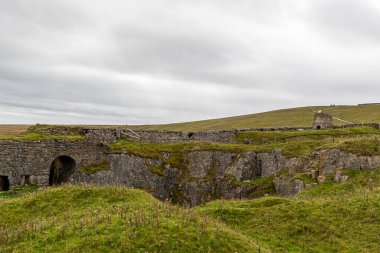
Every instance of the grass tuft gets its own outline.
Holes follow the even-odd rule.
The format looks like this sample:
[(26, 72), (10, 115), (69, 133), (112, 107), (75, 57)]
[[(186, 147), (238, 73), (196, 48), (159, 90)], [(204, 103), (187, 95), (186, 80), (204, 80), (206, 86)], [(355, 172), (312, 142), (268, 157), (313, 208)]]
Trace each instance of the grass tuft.
[(80, 171), (86, 174), (93, 174), (100, 171), (106, 171), (110, 170), (110, 167), (108, 161), (103, 161), (102, 163), (89, 165), (85, 166), (81, 168), (80, 167)]

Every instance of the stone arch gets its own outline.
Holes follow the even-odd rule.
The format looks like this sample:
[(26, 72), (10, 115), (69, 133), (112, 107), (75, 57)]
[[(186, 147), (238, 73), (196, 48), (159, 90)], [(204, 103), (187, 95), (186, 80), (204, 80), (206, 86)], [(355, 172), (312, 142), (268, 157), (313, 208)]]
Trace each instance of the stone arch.
[(9, 180), (8, 176), (0, 176), (0, 191), (8, 191), (10, 187)]
[(56, 158), (52, 163), (50, 167), (49, 178), (49, 185), (58, 185), (67, 182), (72, 174), (74, 173), (76, 166), (76, 161), (72, 158), (69, 156), (64, 155)]
[(321, 128), (320, 124), (319, 126), (318, 124), (316, 127), (317, 130), (320, 130)]

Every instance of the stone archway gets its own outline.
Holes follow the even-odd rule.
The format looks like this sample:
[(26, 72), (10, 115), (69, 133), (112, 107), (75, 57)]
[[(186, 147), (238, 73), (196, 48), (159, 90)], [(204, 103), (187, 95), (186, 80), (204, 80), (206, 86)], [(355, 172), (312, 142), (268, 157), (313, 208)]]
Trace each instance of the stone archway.
[(58, 156), (52, 163), (50, 168), (49, 181), (49, 185), (58, 185), (67, 182), (74, 171), (76, 166), (76, 161), (72, 158), (68, 156)]

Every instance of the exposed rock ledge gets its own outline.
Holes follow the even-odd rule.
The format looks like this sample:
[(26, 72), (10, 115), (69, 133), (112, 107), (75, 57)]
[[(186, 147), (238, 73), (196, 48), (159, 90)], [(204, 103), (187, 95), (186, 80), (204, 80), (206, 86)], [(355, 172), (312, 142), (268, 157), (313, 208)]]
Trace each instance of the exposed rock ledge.
[[(222, 198), (228, 199), (237, 198), (255, 198), (275, 191), (281, 196), (289, 196), (316, 185), (328, 175), (334, 175), (337, 182), (347, 180), (347, 177), (341, 174), (341, 169), (346, 168), (362, 170), (380, 167), (380, 156), (362, 156), (346, 153), (335, 149), (312, 152), (309, 156), (303, 157), (286, 158), (279, 149), (269, 153), (259, 153), (249, 152), (235, 153), (216, 151), (196, 151), (181, 155), (181, 163), (174, 165), (166, 160), (172, 154), (162, 153), (163, 159), (144, 158), (128, 154), (109, 154), (108, 158), (111, 170), (90, 175), (83, 174), (78, 171), (69, 179), (74, 183), (116, 184), (145, 189), (149, 191), (159, 199), (171, 199), (186, 205), (196, 205), (213, 199)], [(304, 176), (311, 180), (303, 180)]]

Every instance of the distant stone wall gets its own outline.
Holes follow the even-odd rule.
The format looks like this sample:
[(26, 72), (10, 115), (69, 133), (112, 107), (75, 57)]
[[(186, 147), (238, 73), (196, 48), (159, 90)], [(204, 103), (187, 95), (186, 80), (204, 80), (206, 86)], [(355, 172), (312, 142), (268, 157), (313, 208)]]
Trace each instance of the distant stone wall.
[(337, 126), (333, 127), (334, 129), (345, 128), (349, 128), (356, 127), (365, 126), (372, 127), (376, 129), (380, 129), (380, 124), (378, 123), (364, 123), (362, 124), (349, 124), (341, 126)]
[[(134, 142), (143, 142), (166, 143), (180, 142), (197, 141), (207, 142), (226, 143), (235, 143), (237, 134), (242, 132), (259, 131), (268, 132), (289, 131), (312, 130), (312, 127), (279, 127), (275, 128), (253, 128), (230, 130), (212, 130), (206, 131), (184, 132), (168, 131), (146, 130), (135, 130), (132, 132), (125, 129), (120, 130), (120, 135), (119, 137), (127, 139)], [(342, 126), (334, 126), (331, 128), (337, 129), (354, 127), (363, 126), (369, 126), (379, 130), (379, 123), (366, 123), (364, 124), (350, 124)]]
[(187, 132), (166, 131), (144, 130), (135, 130), (133, 133), (129, 131), (123, 131), (120, 136), (128, 139), (132, 141), (141, 142), (155, 142), (164, 143), (181, 142), (194, 141), (217, 142), (223, 142), (227, 143), (234, 142), (236, 130), (215, 130), (196, 132)]
[[(51, 128), (45, 129), (41, 132), (48, 135), (65, 135), (74, 133), (83, 134), (85, 137), (86, 141), (96, 143), (111, 143), (116, 141), (121, 138), (124, 138), (134, 142), (170, 143), (179, 142), (199, 141), (204, 142), (227, 143), (232, 143), (237, 142), (235, 138), (237, 134), (242, 132), (259, 131), (267, 132), (282, 131), (291, 131), (310, 130), (314, 128), (310, 127), (285, 127), (263, 128), (251, 128), (228, 130), (220, 130), (198, 131), (189, 132), (169, 131), (147, 130), (133, 130), (125, 128), (79, 128), (61, 127), (57, 128)], [(331, 128), (336, 129), (363, 126), (369, 126), (380, 130), (379, 123), (366, 123), (364, 124), (349, 124), (341, 126), (332, 126)]]
[(133, 132), (123, 129), (121, 133), (121, 138), (125, 138), (131, 141), (136, 142), (142, 142), (165, 143), (183, 142), (196, 141), (204, 142), (227, 143), (232, 143), (236, 142), (236, 134), (241, 132), (254, 131), (293, 131), (310, 129), (312, 128), (298, 127), (280, 127), (276, 128), (249, 128), (245, 129), (225, 130), (214, 130), (202, 131), (186, 132), (168, 131), (146, 130), (133, 130)]
[(380, 105), (380, 103), (364, 103), (362, 104), (358, 104), (358, 106), (362, 106), (375, 105)]
[(85, 137), (86, 140), (92, 142), (103, 142), (108, 143), (113, 142), (117, 140), (116, 131), (116, 129), (100, 128), (102, 129), (84, 129), (84, 133)]
[(80, 127), (76, 127), (60, 126), (53, 126), (55, 127), (51, 127), (43, 128), (39, 130), (36, 131), (38, 131), (45, 135), (63, 136), (70, 135), (80, 134), (84, 134), (84, 129)]

